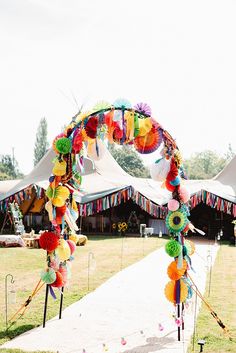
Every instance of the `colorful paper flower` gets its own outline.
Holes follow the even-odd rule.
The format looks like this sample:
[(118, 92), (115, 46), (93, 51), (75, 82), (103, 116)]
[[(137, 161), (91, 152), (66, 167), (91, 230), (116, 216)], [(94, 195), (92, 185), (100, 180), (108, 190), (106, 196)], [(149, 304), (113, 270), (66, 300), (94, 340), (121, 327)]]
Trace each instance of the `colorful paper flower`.
[(117, 108), (121, 108), (123, 110), (127, 109), (131, 109), (132, 107), (131, 103), (126, 99), (120, 98), (116, 100), (115, 101), (113, 104), (114, 107)]
[(151, 116), (151, 109), (149, 105), (145, 103), (141, 102), (139, 103), (137, 103), (134, 107), (135, 110), (142, 114), (149, 116)]
[(172, 232), (177, 233), (182, 231), (185, 227), (188, 221), (186, 214), (180, 210), (179, 210), (172, 212), (173, 211), (169, 211), (166, 218), (166, 225), (170, 232)]
[(156, 129), (154, 125), (149, 132), (144, 136), (139, 136), (134, 139), (134, 146), (137, 151), (142, 154), (146, 154), (154, 152), (160, 145), (162, 141), (162, 130), (160, 129)]
[[(172, 303), (176, 304), (176, 282), (172, 280), (173, 281), (168, 282), (166, 286), (165, 287), (165, 295), (168, 300)], [(180, 301), (181, 303), (185, 301), (187, 299), (188, 293), (188, 288), (187, 286), (181, 278), (180, 283)]]

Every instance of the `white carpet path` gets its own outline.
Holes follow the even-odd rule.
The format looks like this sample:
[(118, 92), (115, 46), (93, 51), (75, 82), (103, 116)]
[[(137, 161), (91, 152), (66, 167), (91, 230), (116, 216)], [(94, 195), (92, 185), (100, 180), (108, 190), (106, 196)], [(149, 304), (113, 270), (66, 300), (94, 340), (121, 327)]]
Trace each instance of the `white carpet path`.
[[(54, 318), (46, 323), (46, 328), (38, 327), (4, 344), (1, 348), (17, 348), (30, 351), (35, 350), (48, 350), (63, 353), (101, 353), (107, 350), (110, 353), (147, 353), (151, 352), (172, 353), (185, 353), (194, 327), (194, 304), (195, 296), (193, 296), (192, 303), (186, 311), (184, 336), (180, 342), (177, 341), (177, 328), (171, 315), (174, 309), (173, 305), (166, 300), (164, 293), (164, 288), (169, 279), (166, 273), (167, 267), (172, 260), (165, 252), (163, 247), (147, 256), (137, 263), (123, 270), (114, 276), (94, 291), (79, 301), (68, 307), (64, 310), (62, 319)], [(207, 257), (210, 253), (214, 262), (217, 251), (217, 246), (206, 244), (198, 244), (196, 248), (196, 253), (191, 258), (196, 273), (190, 272), (200, 290), (204, 294), (207, 270)], [(125, 346), (121, 344), (122, 336), (127, 342)], [(163, 332), (158, 329), (159, 322), (164, 328)]]

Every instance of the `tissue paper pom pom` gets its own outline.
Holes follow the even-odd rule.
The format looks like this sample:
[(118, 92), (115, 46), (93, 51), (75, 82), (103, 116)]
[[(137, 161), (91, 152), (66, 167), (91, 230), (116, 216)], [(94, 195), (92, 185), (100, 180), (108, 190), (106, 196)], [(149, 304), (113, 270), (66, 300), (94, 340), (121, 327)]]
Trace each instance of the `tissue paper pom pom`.
[(45, 282), (47, 284), (53, 284), (51, 283), (55, 282), (56, 278), (56, 273), (53, 268), (49, 268), (46, 270), (41, 272), (41, 276), (40, 276), (43, 282)]
[(172, 200), (169, 200), (168, 204), (168, 208), (170, 211), (174, 211), (178, 210), (178, 209), (180, 205), (178, 201), (174, 199), (170, 199)]
[(177, 261), (172, 261), (168, 267), (167, 269), (167, 273), (170, 279), (176, 281), (180, 279), (183, 276), (187, 269), (187, 264), (186, 260), (183, 260), (183, 264), (182, 268), (178, 268), (178, 266)]
[(64, 162), (64, 160), (60, 162), (61, 161), (57, 160), (56, 161), (53, 168), (52, 173), (56, 176), (63, 176), (66, 172), (67, 165), (65, 160)]
[(172, 257), (176, 257), (180, 255), (182, 249), (181, 244), (177, 241), (172, 239), (168, 241), (165, 246), (165, 250), (168, 255)]
[(195, 250), (195, 246), (193, 242), (189, 240), (185, 240), (184, 244), (187, 250), (187, 254), (190, 256), (194, 254)]
[(167, 214), (166, 221), (166, 225), (170, 232), (181, 232), (185, 227), (188, 221), (186, 214), (180, 210), (172, 212), (171, 211)]
[(56, 207), (63, 207), (65, 204), (65, 199), (61, 197), (57, 197), (52, 199), (52, 204)]
[(61, 287), (63, 286), (63, 278), (62, 274), (58, 271), (56, 273), (56, 279), (51, 285), (51, 286), (60, 288)]
[(69, 259), (71, 254), (69, 245), (68, 244), (64, 239), (60, 239), (60, 241), (59, 246), (58, 246), (56, 251), (58, 256), (59, 257), (61, 261), (65, 261)]
[[(173, 281), (169, 281), (165, 287), (165, 295), (168, 300), (173, 303), (176, 304), (176, 298), (175, 289), (176, 291), (175, 283), (177, 282)], [(181, 303), (185, 301), (187, 299), (188, 293), (188, 288), (186, 284), (185, 284), (183, 280), (180, 280), (180, 301)]]
[(61, 138), (65, 137), (64, 133), (60, 133), (62, 134), (57, 135), (53, 141), (52, 146), (53, 149), (55, 153), (59, 153), (58, 152), (56, 148), (56, 142)]
[(96, 139), (93, 143), (89, 143), (87, 149), (88, 156), (93, 160), (98, 161), (102, 159), (106, 151), (106, 148), (104, 144), (100, 139)]
[(71, 150), (71, 140), (69, 138), (63, 137), (64, 138), (59, 138), (56, 142), (55, 144), (56, 148), (57, 151), (62, 154), (68, 154)]
[(40, 247), (49, 252), (51, 252), (55, 250), (59, 244), (59, 239), (57, 235), (55, 233), (51, 232), (43, 232), (40, 237), (39, 239), (39, 243)]
[(179, 195), (183, 203), (185, 203), (189, 201), (190, 197), (190, 195), (188, 191), (185, 187), (181, 186), (179, 190)]
[(76, 248), (76, 246), (75, 242), (69, 239), (68, 241), (67, 239), (67, 242), (69, 246), (71, 255), (75, 252)]
[(156, 181), (161, 181), (165, 180), (170, 169), (170, 161), (164, 158), (162, 158), (158, 160), (153, 164), (151, 165), (150, 170), (151, 178)]

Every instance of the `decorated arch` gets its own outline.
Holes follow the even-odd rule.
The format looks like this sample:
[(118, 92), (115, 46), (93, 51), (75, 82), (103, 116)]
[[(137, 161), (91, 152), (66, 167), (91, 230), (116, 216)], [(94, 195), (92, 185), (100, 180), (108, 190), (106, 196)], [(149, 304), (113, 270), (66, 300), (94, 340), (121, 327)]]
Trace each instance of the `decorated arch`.
[(42, 280), (50, 287), (61, 287), (65, 285), (70, 272), (70, 264), (73, 259), (73, 252), (78, 239), (76, 221), (78, 217), (78, 210), (75, 198), (76, 193), (82, 184), (83, 158), (88, 155), (91, 159), (97, 160), (103, 157), (106, 142), (122, 145), (126, 144), (134, 146), (135, 150), (141, 154), (148, 154), (159, 150), (161, 158), (153, 162), (150, 171), (152, 178), (157, 181), (161, 181), (166, 189), (173, 194), (168, 204), (168, 214), (166, 218), (166, 224), (169, 230), (171, 237), (166, 246), (166, 253), (174, 259), (168, 267), (168, 273), (170, 280), (165, 289), (165, 294), (168, 300), (178, 306), (191, 296), (191, 288), (187, 276), (187, 272), (191, 265), (190, 257), (194, 250), (192, 243), (184, 240), (188, 230), (193, 227), (188, 219), (189, 212), (188, 208), (189, 194), (184, 186), (185, 176), (182, 163), (182, 158), (176, 143), (172, 137), (152, 115), (150, 107), (144, 103), (139, 103), (133, 106), (126, 99), (118, 99), (112, 105), (105, 102), (98, 103), (91, 111), (78, 113), (64, 131), (53, 140), (53, 148), (56, 154), (48, 188), (46, 194), (49, 200), (45, 207), (48, 212), (52, 227), (49, 231), (42, 233), (39, 244), (47, 251), (47, 268), (42, 274)]

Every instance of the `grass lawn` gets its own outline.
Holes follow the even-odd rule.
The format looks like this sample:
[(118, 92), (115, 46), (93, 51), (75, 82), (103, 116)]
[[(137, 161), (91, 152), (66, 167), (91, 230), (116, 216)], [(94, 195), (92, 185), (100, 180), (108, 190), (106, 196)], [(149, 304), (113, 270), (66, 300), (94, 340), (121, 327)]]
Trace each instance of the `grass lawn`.
[[(225, 245), (220, 246), (218, 253), (212, 272), (211, 288), (210, 297), (208, 297), (208, 284), (207, 284), (204, 298), (212, 307), (224, 324), (228, 327), (233, 338), (232, 341), (228, 339), (227, 335), (224, 334), (223, 331), (212, 316), (209, 311), (203, 303), (199, 314), (197, 322), (195, 346), (195, 352), (199, 352), (199, 347), (197, 343), (198, 339), (204, 339), (206, 342), (204, 348), (204, 353), (225, 353), (227, 352), (236, 353), (236, 311), (235, 307), (236, 303), (236, 268), (235, 264), (236, 256), (236, 247)], [(192, 341), (190, 347), (189, 345), (188, 353), (192, 352)]]
[[(95, 262), (91, 262), (90, 280), (89, 291), (92, 291), (120, 270), (138, 261), (151, 252), (164, 245), (167, 240), (156, 237), (144, 238), (139, 238), (129, 237), (125, 238), (106, 236), (100, 237), (91, 236), (86, 246), (82, 247), (77, 247), (74, 260), (72, 264), (72, 277), (68, 288), (65, 288), (64, 307), (69, 305), (75, 302), (88, 293), (88, 259), (90, 251), (94, 254)], [(8, 289), (16, 291), (16, 304), (9, 304), (9, 317), (16, 312), (25, 301), (31, 293), (39, 280), (41, 271), (45, 268), (45, 260), (46, 252), (41, 249), (17, 248), (0, 248), (1, 265), (0, 272), (0, 344), (30, 329), (42, 324), (44, 303), (45, 287), (41, 290), (33, 300), (26, 311), (24, 316), (17, 321), (6, 333), (5, 328), (5, 293), (4, 284), (5, 276), (9, 273), (14, 276), (15, 282), (12, 286), (9, 279)], [(56, 289), (57, 299), (55, 302), (49, 295), (47, 319), (57, 315), (59, 311), (59, 295)], [(123, 257), (121, 257), (122, 249), (123, 247)], [(16, 349), (11, 352), (19, 352)]]

